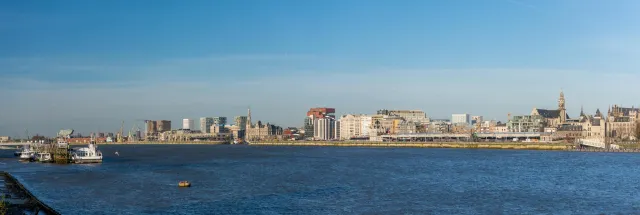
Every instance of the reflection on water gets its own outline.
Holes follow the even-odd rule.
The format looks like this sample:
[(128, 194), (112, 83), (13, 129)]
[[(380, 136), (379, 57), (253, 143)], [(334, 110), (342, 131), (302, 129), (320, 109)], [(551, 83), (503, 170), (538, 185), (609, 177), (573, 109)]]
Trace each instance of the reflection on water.
[[(313, 214), (351, 214), (368, 213), (391, 214), (407, 213), (432, 214), (560, 214), (639, 213), (640, 196), (636, 195), (639, 187), (640, 171), (636, 166), (640, 160), (636, 154), (618, 154), (534, 151), (427, 149), (359, 148), (276, 147), (190, 145), (140, 145), (118, 146), (100, 146), (105, 156), (103, 164), (70, 165), (19, 163), (10, 150), (0, 150), (0, 168), (11, 172), (44, 201), (64, 214)], [(177, 183), (182, 180), (192, 181), (192, 188), (178, 188)]]

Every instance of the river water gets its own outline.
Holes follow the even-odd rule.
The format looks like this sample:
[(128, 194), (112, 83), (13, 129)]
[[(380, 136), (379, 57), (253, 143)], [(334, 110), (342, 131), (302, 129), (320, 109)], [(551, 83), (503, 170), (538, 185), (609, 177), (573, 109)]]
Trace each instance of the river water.
[[(0, 169), (10, 172), (43, 201), (63, 214), (640, 214), (640, 158), (639, 154), (544, 151), (392, 148), (286, 147), (220, 145), (112, 145), (99, 147), (105, 155), (103, 164), (67, 165), (20, 163), (9, 150), (0, 150)], [(181, 180), (192, 181), (192, 188), (178, 188), (177, 184)]]

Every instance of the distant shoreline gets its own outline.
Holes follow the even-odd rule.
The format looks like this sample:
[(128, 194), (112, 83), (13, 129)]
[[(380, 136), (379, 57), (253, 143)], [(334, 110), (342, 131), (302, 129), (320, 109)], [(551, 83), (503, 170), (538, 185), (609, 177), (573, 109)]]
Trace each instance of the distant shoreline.
[[(146, 141), (142, 142), (143, 141), (139, 142), (124, 142), (120, 143), (112, 142), (108, 142), (96, 143), (99, 145), (215, 145), (228, 144), (228, 142), (226, 141), (213, 141), (215, 142), (207, 141), (199, 141), (177, 142), (150, 142)], [(86, 145), (89, 143), (71, 143), (68, 145)]]
[[(612, 149), (588, 148), (578, 148), (576, 145), (567, 143), (539, 143), (534, 142), (530, 143), (518, 142), (380, 142), (358, 141), (283, 141), (279, 142), (273, 141), (267, 141), (263, 142), (251, 142), (242, 145), (261, 146), (295, 146), (306, 147), (310, 146), (321, 147), (358, 147), (381, 148), (440, 148), (463, 149), (491, 149), (522, 150), (536, 150), (559, 151), (594, 152), (627, 152), (640, 153), (640, 148)], [(118, 143), (97, 143), (100, 145), (220, 145), (229, 144), (229, 142), (223, 141), (207, 142), (193, 141), (187, 142), (140, 142)], [(73, 143), (72, 145), (86, 145), (86, 143)]]
[(471, 142), (347, 142), (343, 141), (329, 142), (296, 142), (292, 141), (290, 142), (255, 142), (249, 143), (249, 145), (262, 146), (316, 146), (339, 147), (374, 147), (397, 148), (454, 148), (477, 149), (508, 149), (531, 150), (571, 150), (575, 148), (574, 144), (554, 143), (493, 143)]

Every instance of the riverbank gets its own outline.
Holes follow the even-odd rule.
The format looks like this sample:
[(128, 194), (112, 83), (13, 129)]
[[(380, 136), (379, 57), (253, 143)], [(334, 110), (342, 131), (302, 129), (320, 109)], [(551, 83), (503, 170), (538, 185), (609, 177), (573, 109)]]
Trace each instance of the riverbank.
[[(149, 141), (141, 141), (139, 142), (126, 142), (120, 143), (112, 142), (108, 142), (96, 143), (99, 145), (152, 145), (167, 145), (186, 144), (191, 144), (212, 145), (216, 145), (227, 144), (230, 142), (224, 141), (175, 141), (171, 142)], [(86, 145), (89, 143), (70, 143), (70, 145)]]
[(0, 212), (6, 212), (6, 214), (35, 214), (58, 215), (59, 213), (39, 200), (16, 179), (10, 174), (0, 170), (0, 181), (3, 185), (0, 189), (0, 193), (1, 197), (0, 201), (5, 201), (0, 204)]
[(511, 149), (534, 150), (572, 150), (576, 147), (572, 144), (558, 143), (492, 143), (470, 142), (355, 142), (335, 141), (327, 142), (309, 142), (287, 141), (281, 142), (253, 142), (248, 145), (269, 146), (317, 146), (340, 147), (394, 147), (401, 148), (399, 147), (420, 148), (455, 148), (478, 149)]

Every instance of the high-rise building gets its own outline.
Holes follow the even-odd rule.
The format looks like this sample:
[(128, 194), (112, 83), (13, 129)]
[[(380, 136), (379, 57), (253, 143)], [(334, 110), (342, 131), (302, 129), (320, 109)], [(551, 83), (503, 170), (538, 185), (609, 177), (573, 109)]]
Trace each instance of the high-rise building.
[(325, 117), (331, 115), (331, 116), (335, 114), (335, 108), (327, 108), (323, 107), (321, 108), (311, 108), (307, 113), (307, 117), (312, 115), (316, 118), (320, 119)]
[(202, 133), (211, 133), (211, 132), (210, 128), (212, 124), (213, 126), (214, 121), (212, 117), (201, 117), (200, 120), (200, 128)]
[(146, 136), (153, 136), (157, 134), (158, 132), (157, 125), (157, 121), (152, 120), (148, 120), (147, 122), (146, 120)]
[(314, 131), (315, 117), (312, 115), (310, 116), (305, 117), (303, 128), (305, 133), (304, 134), (304, 138), (306, 139), (315, 137), (314, 136)]
[(236, 116), (235, 119), (235, 125), (239, 127), (240, 130), (244, 130), (246, 129), (247, 121), (247, 116)]
[(324, 118), (329, 117), (333, 118), (335, 121), (335, 108), (317, 107), (319, 108), (311, 108), (307, 113), (305, 117), (304, 125), (305, 133), (305, 138), (316, 138), (317, 140), (317, 135), (315, 134), (318, 130), (317, 125), (317, 121)]
[(314, 138), (318, 140), (330, 140), (335, 138), (335, 125), (336, 127), (335, 119), (330, 117), (324, 117), (326, 118), (318, 119), (317, 122), (314, 127)]
[(471, 123), (470, 116), (469, 114), (452, 114), (452, 118), (451, 120), (452, 124), (469, 124)]
[(341, 122), (338, 120), (334, 120), (334, 126), (333, 139), (338, 140), (340, 139), (341, 134), (340, 130), (341, 126)]
[(361, 126), (360, 131), (361, 136), (366, 137), (370, 136), (370, 129), (372, 125), (372, 117), (368, 115), (362, 115), (360, 116)]
[(217, 125), (221, 127), (224, 127), (226, 125), (227, 121), (227, 117), (213, 117), (213, 124)]
[(157, 131), (160, 132), (170, 131), (171, 129), (171, 121), (167, 120), (160, 120), (156, 122), (157, 124)]
[(182, 129), (187, 130), (195, 130), (194, 123), (193, 119), (183, 119)]

